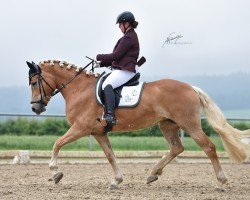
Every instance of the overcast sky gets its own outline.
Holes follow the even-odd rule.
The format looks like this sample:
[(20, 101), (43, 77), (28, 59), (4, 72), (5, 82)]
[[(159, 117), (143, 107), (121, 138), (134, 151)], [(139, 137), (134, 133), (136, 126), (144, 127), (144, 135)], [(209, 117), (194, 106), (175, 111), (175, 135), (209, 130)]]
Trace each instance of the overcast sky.
[[(240, 72), (250, 73), (250, 28), (249, 24), (250, 16), (250, 1), (236, 0), (185, 0), (160, 0), (154, 1), (136, 0), (92, 0), (88, 1), (80, 0), (44, 0), (40, 1), (28, 0), (1, 0), (0, 5), (0, 86), (27, 85), (28, 81), (27, 77), (28, 69), (25, 63), (26, 60), (38, 62), (42, 60), (53, 59), (62, 59), (81, 66), (87, 63), (85, 56), (95, 57), (99, 53), (110, 53), (117, 41), (123, 35), (115, 23), (117, 15), (126, 10), (133, 12), (139, 24), (137, 30), (141, 48), (140, 54), (145, 56), (147, 61), (140, 70), (144, 77), (179, 77), (177, 76), (228, 74)], [(184, 36), (176, 42), (183, 44), (167, 44), (161, 47), (170, 34)]]

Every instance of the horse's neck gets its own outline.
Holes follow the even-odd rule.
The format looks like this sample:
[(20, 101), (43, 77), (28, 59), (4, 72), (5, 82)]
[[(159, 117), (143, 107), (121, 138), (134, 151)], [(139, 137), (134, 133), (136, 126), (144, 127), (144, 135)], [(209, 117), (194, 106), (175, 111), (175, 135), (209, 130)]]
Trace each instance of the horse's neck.
[[(80, 93), (83, 93), (84, 91), (94, 87), (95, 83), (95, 78), (92, 76), (87, 76), (84, 70), (82, 73), (77, 76), (69, 83), (62, 89), (61, 88), (61, 93), (67, 103), (73, 99), (73, 97), (77, 96), (79, 92)], [(63, 67), (58, 66), (55, 64), (53, 72), (52, 72), (54, 77), (56, 88), (59, 89), (68, 82), (71, 78), (75, 76), (77, 72), (73, 69), (61, 68)]]

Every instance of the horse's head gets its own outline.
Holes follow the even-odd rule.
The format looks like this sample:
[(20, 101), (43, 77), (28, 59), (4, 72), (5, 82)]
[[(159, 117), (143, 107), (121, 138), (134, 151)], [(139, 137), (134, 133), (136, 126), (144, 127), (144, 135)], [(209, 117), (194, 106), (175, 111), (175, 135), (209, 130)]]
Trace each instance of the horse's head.
[(51, 97), (52, 93), (54, 90), (48, 81), (50, 77), (46, 77), (46, 72), (43, 78), (42, 71), (39, 65), (35, 64), (34, 62), (30, 63), (31, 62), (26, 62), (29, 68), (29, 85), (31, 86), (32, 96), (31, 102), (32, 106), (32, 111), (36, 113), (38, 115), (45, 111), (46, 111), (46, 107)]

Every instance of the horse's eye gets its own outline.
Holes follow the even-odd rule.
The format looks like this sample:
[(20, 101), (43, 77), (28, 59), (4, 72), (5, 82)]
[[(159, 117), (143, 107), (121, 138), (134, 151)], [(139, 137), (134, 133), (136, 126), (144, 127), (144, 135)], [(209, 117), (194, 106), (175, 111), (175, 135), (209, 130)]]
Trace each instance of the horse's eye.
[(38, 86), (38, 81), (34, 81), (36, 82), (33, 82), (30, 84), (34, 87)]

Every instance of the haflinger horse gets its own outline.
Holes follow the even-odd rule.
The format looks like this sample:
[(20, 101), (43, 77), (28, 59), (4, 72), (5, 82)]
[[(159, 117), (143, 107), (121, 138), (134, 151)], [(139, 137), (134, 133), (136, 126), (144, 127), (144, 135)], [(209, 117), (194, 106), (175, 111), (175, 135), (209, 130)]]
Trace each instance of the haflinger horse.
[[(177, 156), (184, 151), (184, 148), (178, 134), (179, 130), (182, 129), (193, 138), (198, 145), (202, 148), (211, 161), (218, 181), (222, 185), (228, 180), (223, 171), (217, 156), (215, 145), (209, 139), (202, 129), (201, 124), (201, 109), (203, 109), (208, 121), (214, 129), (221, 137), (224, 147), (230, 158), (238, 163), (242, 162), (249, 157), (250, 145), (241, 142), (241, 134), (249, 134), (250, 129), (243, 131), (237, 130), (227, 123), (226, 119), (218, 107), (206, 93), (199, 88), (174, 80), (166, 79), (145, 83), (140, 102), (136, 107), (130, 108), (118, 108), (115, 113), (119, 123), (113, 127), (113, 131), (132, 131), (158, 124), (165, 139), (169, 142), (170, 148), (169, 154), (165, 155), (153, 168), (147, 180), (147, 184), (157, 180), (159, 175), (161, 175), (164, 167)], [(55, 142), (49, 167), (52, 171), (52, 179), (56, 184), (62, 179), (63, 173), (58, 170), (57, 160), (60, 149), (67, 144), (77, 140), (82, 137), (92, 135), (98, 141), (114, 171), (115, 180), (111, 182), (111, 188), (118, 188), (118, 186), (123, 180), (122, 174), (118, 166), (107, 134), (103, 132), (103, 127), (96, 119), (103, 114), (103, 107), (97, 103), (95, 95), (95, 87), (98, 75), (89, 71), (83, 70), (79, 72), (79, 68), (64, 61), (52, 60), (39, 62), (39, 65), (27, 62), (29, 68), (29, 77), (32, 93), (32, 111), (39, 115), (46, 110), (45, 108), (53, 95), (60, 91), (66, 102), (66, 113), (67, 119), (71, 126), (69, 130)]]

